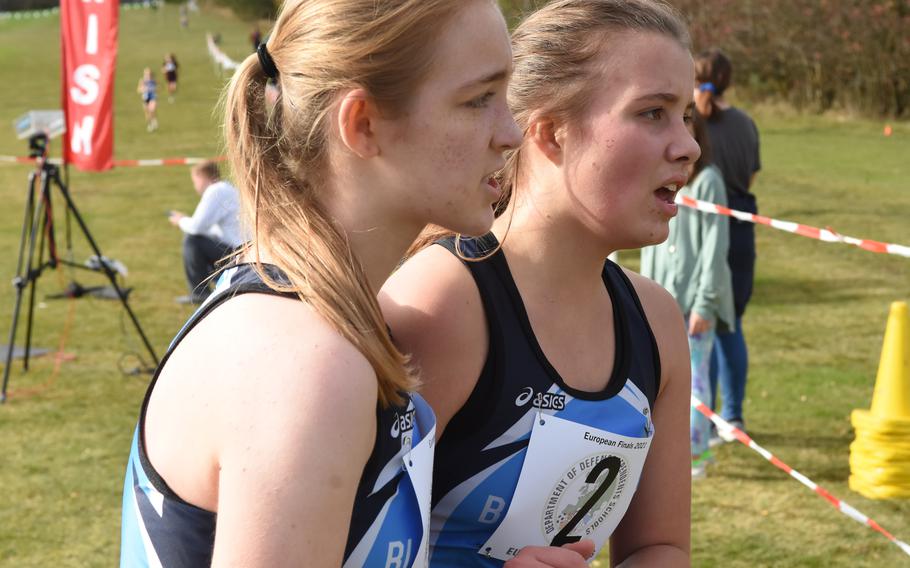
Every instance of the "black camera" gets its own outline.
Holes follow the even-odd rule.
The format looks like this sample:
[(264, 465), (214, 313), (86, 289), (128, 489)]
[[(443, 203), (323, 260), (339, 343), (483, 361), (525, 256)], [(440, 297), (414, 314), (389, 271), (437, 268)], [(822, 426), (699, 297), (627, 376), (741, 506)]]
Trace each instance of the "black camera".
[(43, 133), (36, 133), (29, 137), (29, 158), (44, 158), (47, 154), (47, 147), (49, 139), (47, 135)]

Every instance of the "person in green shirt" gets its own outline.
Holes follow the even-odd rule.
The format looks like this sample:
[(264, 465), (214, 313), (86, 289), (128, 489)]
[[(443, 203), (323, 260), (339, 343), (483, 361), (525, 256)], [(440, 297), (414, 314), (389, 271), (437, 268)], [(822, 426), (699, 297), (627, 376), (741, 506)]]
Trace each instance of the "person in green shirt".
[[(681, 207), (677, 217), (671, 220), (669, 234), (666, 242), (641, 249), (641, 274), (659, 283), (675, 297), (687, 321), (688, 339), (691, 357), (692, 394), (705, 403), (710, 403), (710, 386), (709, 375), (711, 352), (717, 330), (732, 329), (735, 319), (730, 271), (727, 261), (729, 242), (728, 217)], [(701, 147), (701, 156), (690, 168), (689, 182), (680, 191), (681, 195), (725, 206), (727, 202), (723, 179), (717, 167), (711, 164), (711, 154), (703, 118), (696, 113), (690, 126), (691, 132)], [(710, 458), (708, 447), (710, 432), (710, 421), (693, 408), (691, 412), (692, 472), (694, 478), (704, 476), (706, 463)]]

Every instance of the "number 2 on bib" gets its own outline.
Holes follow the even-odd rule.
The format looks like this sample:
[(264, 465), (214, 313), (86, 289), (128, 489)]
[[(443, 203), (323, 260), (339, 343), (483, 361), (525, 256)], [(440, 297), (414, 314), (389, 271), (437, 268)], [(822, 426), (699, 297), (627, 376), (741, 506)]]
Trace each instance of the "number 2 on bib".
[(562, 529), (552, 538), (551, 545), (557, 547), (576, 542), (580, 540), (581, 536), (570, 536), (569, 534), (600, 499), (616, 478), (619, 473), (622, 461), (616, 456), (609, 456), (596, 464), (589, 473), (585, 480), (587, 484), (595, 483), (603, 470), (607, 468), (607, 473), (597, 488), (589, 498)]

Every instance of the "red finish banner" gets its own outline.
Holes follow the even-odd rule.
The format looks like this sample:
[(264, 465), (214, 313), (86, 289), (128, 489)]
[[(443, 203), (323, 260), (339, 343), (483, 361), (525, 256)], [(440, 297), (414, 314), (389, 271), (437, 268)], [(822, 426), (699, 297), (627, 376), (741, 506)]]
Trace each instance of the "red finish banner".
[(62, 98), (66, 124), (66, 133), (64, 137), (64, 162), (73, 164), (81, 170), (98, 171), (110, 169), (113, 165), (113, 86), (117, 48), (119, 0), (61, 0)]

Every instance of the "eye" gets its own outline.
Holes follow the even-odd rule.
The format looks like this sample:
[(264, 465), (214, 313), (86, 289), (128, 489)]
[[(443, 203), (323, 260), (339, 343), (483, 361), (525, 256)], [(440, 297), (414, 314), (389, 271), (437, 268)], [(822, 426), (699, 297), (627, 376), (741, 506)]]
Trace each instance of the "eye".
[(469, 108), (475, 108), (473, 109), (485, 108), (493, 97), (496, 96), (494, 92), (489, 91), (480, 96), (469, 101), (464, 104)]
[(661, 119), (664, 115), (664, 108), (657, 108), (655, 109), (651, 109), (644, 112), (640, 115), (647, 119), (656, 121)]
[(687, 124), (692, 124), (694, 121), (694, 113), (695, 112), (690, 109), (685, 112), (685, 113), (683, 117), (684, 122)]

